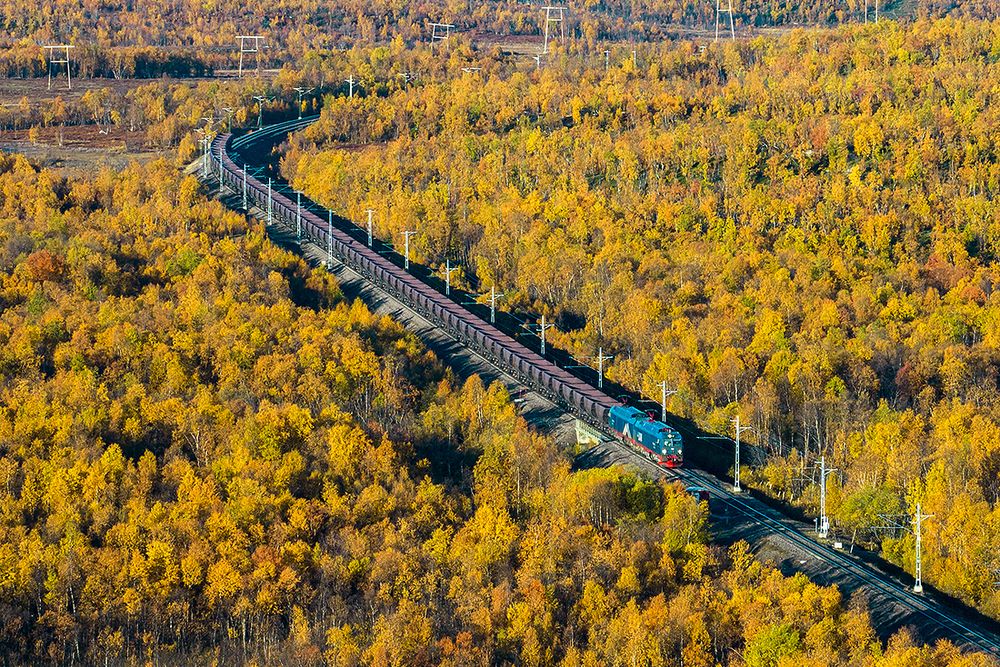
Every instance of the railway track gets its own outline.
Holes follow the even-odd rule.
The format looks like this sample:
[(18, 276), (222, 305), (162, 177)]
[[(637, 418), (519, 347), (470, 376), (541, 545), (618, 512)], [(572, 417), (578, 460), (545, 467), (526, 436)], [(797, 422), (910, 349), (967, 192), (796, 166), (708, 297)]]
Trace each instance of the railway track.
[(935, 604), (888, 579), (883, 574), (866, 567), (838, 550), (829, 548), (807, 537), (793, 527), (778, 521), (741, 497), (730, 492), (715, 478), (693, 469), (673, 470), (679, 479), (691, 485), (703, 486), (711, 491), (713, 498), (726, 504), (738, 512), (754, 519), (764, 526), (783, 534), (804, 551), (845, 573), (863, 581), (870, 587), (894, 598), (909, 610), (931, 622), (947, 629), (949, 634), (960, 639), (960, 643), (975, 647), (1000, 659), (1000, 641), (995, 634), (977, 628), (951, 615)]
[[(435, 325), (506, 374), (531, 387), (555, 405), (587, 421), (609, 434), (602, 417), (616, 401), (527, 348), (392, 262), (389, 251), (367, 243), (367, 232), (343, 219), (330, 215), (325, 222), (316, 212), (316, 207), (306, 200), (302, 209), (288, 198), (289, 187), (273, 175), (267, 187), (258, 178), (259, 156), (289, 133), (310, 125), (316, 116), (272, 125), (239, 137), (224, 135), (212, 142), (212, 173), (221, 183), (259, 207), (269, 217), (294, 229), (301, 240), (310, 241)], [(914, 594), (887, 575), (837, 550), (810, 539), (794, 522), (775, 518), (759, 501), (732, 492), (718, 477), (690, 468), (665, 470), (621, 443), (614, 444), (643, 467), (674, 478), (686, 484), (705, 487), (720, 504), (780, 536), (805, 553), (903, 609), (913, 617), (940, 630), (936, 634), (1000, 659), (1000, 640), (996, 633), (958, 616), (932, 598)], [(719, 447), (719, 443), (699, 436), (693, 429), (671, 423), (683, 434), (686, 446)], [(255, 166), (254, 177), (245, 170), (248, 165)]]

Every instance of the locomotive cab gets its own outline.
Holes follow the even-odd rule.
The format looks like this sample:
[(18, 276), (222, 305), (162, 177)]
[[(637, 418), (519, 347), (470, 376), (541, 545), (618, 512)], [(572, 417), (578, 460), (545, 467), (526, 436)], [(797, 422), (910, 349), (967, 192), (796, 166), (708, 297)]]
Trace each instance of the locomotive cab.
[(609, 425), (626, 443), (647, 455), (658, 464), (668, 467), (679, 467), (683, 462), (683, 447), (680, 434), (674, 429), (665, 424), (654, 419), (645, 413), (633, 407), (615, 406), (609, 412)]

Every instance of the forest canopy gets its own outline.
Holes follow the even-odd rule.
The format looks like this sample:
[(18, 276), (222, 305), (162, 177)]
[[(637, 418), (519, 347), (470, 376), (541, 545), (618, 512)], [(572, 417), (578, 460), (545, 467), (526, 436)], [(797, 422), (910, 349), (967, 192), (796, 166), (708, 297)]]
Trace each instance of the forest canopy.
[[(502, 307), (557, 323), (549, 341), (581, 358), (610, 351), (609, 377), (649, 396), (664, 379), (676, 390), (668, 409), (721, 433), (737, 414), (753, 427), (747, 483), (814, 515), (818, 507), (817, 458), (833, 469), (827, 498), (836, 536), (871, 547), (912, 573), (913, 537), (878, 529), (887, 513), (904, 517), (924, 508), (924, 580), (1000, 618), (1000, 395), (997, 335), (1000, 234), (993, 205), (1000, 183), (994, 100), (1000, 24), (953, 18), (859, 25), (863, 4), (749, 3), (737, 11), (740, 25), (853, 24), (715, 44), (705, 41), (713, 7), (670, 0), (570, 4), (569, 39), (536, 62), (525, 57), (542, 30), (539, 7), (518, 2), (428, 2), (128, 3), (11, 0), (0, 7), (0, 73), (28, 79), (46, 74), (38, 42), (73, 41), (87, 91), (5, 100), (0, 116), (3, 131), (124, 128), (175, 159), (72, 177), (0, 154), (0, 654), (17, 663), (440, 665), (732, 665), (974, 666), (995, 664), (945, 642), (923, 647), (907, 629), (881, 643), (863, 601), (762, 565), (746, 543), (712, 544), (707, 509), (679, 486), (618, 468), (573, 471), (568, 454), (529, 428), (502, 386), (458, 378), (399, 325), (345, 299), (330, 275), (271, 243), (265, 228), (211, 200), (200, 183), (177, 169), (196, 156), (198, 135), (323, 109), (319, 122), (291, 139), (281, 167), (296, 187), (350, 218), (373, 206), (386, 241), (413, 227), (415, 258), (434, 268), (451, 260), (463, 287), (497, 286), (508, 295)], [(236, 33), (266, 31), (265, 75), (238, 80), (154, 80), (160, 77), (206, 77), (233, 65)], [(991, 0), (968, 4), (922, 0), (883, 6), (890, 14), (989, 16)], [(426, 43), (430, 20), (460, 25), (445, 51)], [(693, 26), (699, 39), (662, 41), (680, 27)], [(314, 88), (296, 109), (295, 86)]]
[(889, 557), (912, 572), (913, 535), (877, 531), (883, 512), (912, 515), (918, 502), (936, 517), (925, 526), (924, 578), (995, 616), (1000, 615), (1000, 595), (991, 572), (1000, 568), (1000, 453), (997, 337), (1000, 228), (993, 204), (1000, 188), (993, 81), (999, 81), (997, 24), (942, 20), (808, 31), (699, 49), (690, 41), (649, 46), (611, 62), (559, 54), (537, 71), (491, 69), (394, 90), (389, 95), (330, 100), (317, 124), (297, 136), (283, 166), (291, 181), (321, 203), (349, 213), (376, 207), (384, 239), (396, 239), (400, 229), (419, 229), (410, 247), (426, 265), (460, 264), (471, 287), (495, 285), (507, 294), (504, 305), (557, 322), (550, 340), (582, 359), (610, 352), (609, 377), (654, 398), (663, 379), (678, 390), (667, 407), (721, 433), (737, 413), (752, 426), (759, 455), (750, 474), (758, 487), (816, 513), (818, 457), (839, 471), (831, 482), (832, 517), (840, 535), (883, 547)]
[(920, 648), (905, 630), (884, 646), (876, 639), (862, 603), (846, 605), (837, 592), (757, 563), (744, 542), (725, 550), (708, 544), (707, 508), (675, 484), (648, 481), (619, 468), (574, 472), (552, 442), (530, 431), (501, 386), (486, 387), (475, 377), (460, 383), (401, 326), (344, 301), (329, 275), (269, 243), (263, 229), (204, 197), (197, 182), (165, 162), (73, 180), (6, 155), (0, 159), (0, 613), (0, 650), (13, 660), (34, 663), (220, 663), (373, 665), (600, 664), (766, 665), (780, 659), (819, 665), (953, 665), (989, 665), (985, 656), (964, 656), (948, 642)]

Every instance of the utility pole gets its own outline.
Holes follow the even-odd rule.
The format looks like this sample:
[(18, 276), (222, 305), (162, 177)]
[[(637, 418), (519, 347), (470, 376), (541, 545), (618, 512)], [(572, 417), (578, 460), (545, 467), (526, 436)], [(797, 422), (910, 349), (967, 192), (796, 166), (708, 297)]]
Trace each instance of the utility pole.
[(491, 290), (490, 313), (490, 320), (491, 324), (495, 324), (496, 300), (505, 296), (504, 292), (499, 294), (495, 292), (495, 286), (491, 286)]
[(734, 480), (733, 491), (740, 494), (742, 491), (740, 480), (740, 449), (741, 433), (745, 431), (752, 430), (750, 426), (741, 426), (739, 414), (732, 421), (735, 426), (735, 457)]
[(437, 23), (431, 23), (432, 30), (431, 39), (431, 48), (433, 52), (434, 43), (439, 41), (444, 42), (449, 42), (451, 31), (455, 26), (453, 24)]
[(368, 218), (367, 221), (367, 239), (368, 247), (372, 247), (373, 243), (373, 225), (372, 218), (374, 210), (370, 208), (366, 210)]
[(540, 351), (542, 356), (544, 357), (546, 352), (546, 330), (554, 327), (554, 324), (546, 324), (545, 314), (543, 313), (541, 317), (540, 332), (541, 344)]
[(917, 502), (916, 513), (913, 520), (915, 529), (915, 582), (913, 588), (913, 592), (919, 594), (923, 593), (922, 578), (922, 533), (921, 529), (923, 520), (931, 518), (935, 515), (925, 515), (921, 513), (921, 504)]
[(231, 124), (233, 112), (234, 114), (234, 109), (230, 107), (223, 107), (221, 110), (226, 113), (227, 132), (232, 132)]
[(207, 131), (199, 127), (197, 131), (203, 135), (199, 140), (199, 144), (201, 149), (201, 168), (200, 170), (203, 178), (207, 178), (209, 172), (208, 159), (208, 152), (209, 140)]
[(242, 192), (243, 208), (246, 212), (248, 209), (248, 199), (247, 176), (247, 166), (244, 162), (242, 173)]
[(820, 490), (821, 494), (820, 499), (820, 516), (818, 526), (818, 537), (824, 539), (828, 537), (829, 531), (829, 519), (827, 515), (826, 506), (827, 491), (826, 482), (827, 477), (835, 471), (834, 469), (827, 469), (825, 466), (825, 456), (821, 456), (820, 463)]
[[(211, 176), (211, 174), (213, 168), (212, 161), (214, 158), (211, 140), (208, 145), (208, 168)], [(221, 179), (222, 175), (221, 154), (220, 150), (219, 174), (218, 172), (219, 184), (219, 192), (221, 197), (222, 188), (222, 184)]]
[(261, 43), (265, 37), (259, 35), (238, 35), (237, 38), (240, 43), (238, 78), (242, 78), (243, 74), (243, 68), (244, 54), (254, 54), (256, 58), (256, 64), (257, 74), (260, 75), (260, 57)]
[(297, 242), (301, 243), (301, 192), (296, 190), (297, 199), (296, 220), (296, 234)]
[[(878, 0), (875, 0), (874, 7), (874, 23), (878, 24), (879, 4)], [(868, 23), (869, 5), (869, 1), (865, 0), (864, 21), (865, 25)]]
[(667, 397), (678, 393), (677, 390), (668, 390), (666, 379), (657, 385), (661, 388), (661, 421), (666, 422), (666, 405)]
[(615, 357), (612, 355), (603, 355), (603, 348), (599, 347), (598, 361), (599, 365), (598, 374), (598, 388), (603, 390), (604, 368), (604, 361), (613, 359)]
[(267, 223), (269, 226), (272, 222), (272, 179), (268, 177), (267, 204)]
[(543, 47), (542, 54), (548, 54), (549, 33), (550, 23), (557, 23), (560, 29), (559, 38), (560, 45), (565, 40), (564, 7), (546, 6), (542, 8), (545, 12), (544, 42)]
[(452, 272), (458, 270), (459, 267), (450, 267), (450, 259), (446, 259), (445, 273), (446, 281), (446, 295), (450, 295), (450, 277)]
[(405, 249), (404, 258), (404, 267), (408, 272), (410, 264), (409, 251), (410, 241), (409, 243), (410, 236), (414, 235), (418, 232), (414, 230), (405, 230), (401, 232), (404, 236), (404, 245)]
[(298, 94), (298, 119), (302, 119), (302, 99), (304, 94), (312, 93), (313, 88), (296, 87), (294, 89)]
[(257, 102), (258, 106), (258, 123), (257, 125), (258, 129), (262, 127), (262, 116), (263, 104), (267, 97), (264, 96), (254, 96), (252, 99)]
[[(71, 64), (70, 49), (75, 48), (73, 45), (61, 44), (63, 45), (49, 45), (42, 47), (47, 51), (48, 71), (48, 89), (51, 90), (52, 82), (52, 65), (57, 65), (64, 64), (67, 81), (67, 89), (72, 90), (71, 75)], [(56, 60), (55, 55), (56, 50), (61, 50), (65, 53), (62, 58)]]
[(327, 253), (328, 255), (326, 264), (328, 269), (332, 269), (333, 263), (333, 259), (332, 255), (333, 251), (333, 214), (332, 210), (328, 209), (328, 219), (327, 242)]
[(355, 82), (352, 75), (344, 81), (349, 84), (349, 98), (353, 98), (353, 90)]
[(917, 502), (915, 514), (911, 517), (907, 515), (893, 515), (879, 514), (880, 518), (884, 521), (884, 525), (873, 527), (879, 530), (888, 531), (895, 536), (901, 531), (913, 533), (915, 540), (914, 583), (912, 591), (917, 594), (923, 593), (922, 578), (922, 522), (934, 516), (922, 514), (921, 504)]
[(732, 0), (727, 0), (728, 4), (728, 9), (722, 9), (722, 0), (717, 0), (716, 14), (715, 41), (717, 42), (719, 38), (719, 33), (720, 15), (724, 12), (728, 12), (730, 21), (731, 35), (732, 40), (735, 40), (734, 15)]
[(206, 121), (206, 126), (203, 128), (198, 128), (197, 131), (202, 134), (202, 141), (204, 142), (202, 148), (202, 176), (207, 179), (211, 173), (211, 157), (210, 153), (212, 126), (214, 123), (214, 117), (203, 117), (200, 119)]
[(265, 96), (255, 96), (251, 99), (258, 102), (258, 129), (262, 127), (262, 116), (263, 106), (265, 102), (270, 102), (272, 98)]

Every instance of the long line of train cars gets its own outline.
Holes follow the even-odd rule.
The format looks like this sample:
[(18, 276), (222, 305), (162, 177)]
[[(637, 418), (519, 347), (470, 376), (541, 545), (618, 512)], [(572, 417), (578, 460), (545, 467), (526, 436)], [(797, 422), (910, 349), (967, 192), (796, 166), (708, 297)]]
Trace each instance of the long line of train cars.
[(303, 236), (325, 248), (352, 269), (374, 282), (490, 360), (503, 366), (516, 377), (592, 423), (610, 428), (619, 438), (657, 463), (667, 467), (677, 467), (683, 464), (683, 444), (680, 434), (674, 429), (636, 408), (623, 406), (605, 394), (530, 349), (453, 301), (390, 260), (306, 208), (298, 209), (297, 204), (283, 193), (263, 183), (232, 159), (231, 152), (251, 151), (254, 140), (269, 140), (309, 123), (308, 119), (268, 127), (257, 133), (236, 138), (231, 134), (218, 135), (212, 144), (211, 153), (223, 185), (238, 193), (246, 192), (248, 201), (266, 211), (269, 194), (272, 218), (294, 225), (300, 221)]

